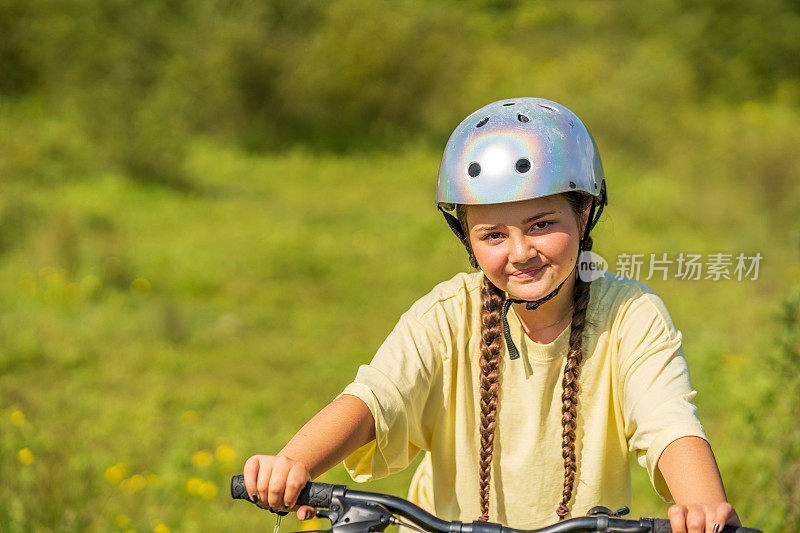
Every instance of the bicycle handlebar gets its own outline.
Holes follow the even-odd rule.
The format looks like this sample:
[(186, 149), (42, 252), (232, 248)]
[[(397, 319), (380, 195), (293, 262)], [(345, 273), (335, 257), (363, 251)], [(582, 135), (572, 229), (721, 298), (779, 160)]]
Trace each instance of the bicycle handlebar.
[[(309, 482), (300, 492), (296, 505), (306, 505), (325, 510), (317, 514), (331, 520), (332, 530), (347, 533), (356, 533), (370, 531), (380, 531), (390, 523), (395, 514), (406, 518), (427, 531), (438, 533), (570, 533), (604, 531), (651, 533), (673, 533), (668, 519), (653, 518), (625, 519), (604, 514), (569, 519), (543, 528), (532, 530), (513, 529), (496, 523), (475, 521), (471, 523), (443, 520), (427, 512), (403, 498), (379, 493), (351, 490), (347, 486), (315, 482)], [(231, 481), (231, 498), (252, 501), (245, 488), (243, 475), (235, 475)], [(744, 527), (725, 526), (720, 533), (763, 533), (758, 530)], [(360, 512), (352, 513), (353, 508)]]

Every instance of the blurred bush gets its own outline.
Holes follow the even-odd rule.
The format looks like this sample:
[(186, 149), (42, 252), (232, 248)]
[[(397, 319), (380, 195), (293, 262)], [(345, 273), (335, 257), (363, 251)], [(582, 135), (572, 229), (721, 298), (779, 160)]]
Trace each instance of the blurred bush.
[(110, 164), (123, 168), (136, 178), (185, 187), (182, 164), (187, 136), (199, 133), (261, 150), (303, 144), (336, 151), (385, 147), (421, 137), (440, 146), (457, 121), (480, 104), (503, 97), (535, 94), (566, 102), (612, 142), (636, 151), (661, 142), (684, 115), (716, 102), (736, 106), (748, 101), (778, 101), (795, 108), (800, 100), (800, 26), (800, 13), (795, 2), (772, 0), (744, 5), (718, 0), (698, 4), (684, 1), (533, 3), (509, 1), (333, 0), (329, 2), (274, 0), (269, 2), (172, 0), (162, 2), (50, 0), (32, 3), (21, 0), (0, 0), (0, 97), (4, 103), (36, 99), (50, 116), (57, 115), (83, 128)]

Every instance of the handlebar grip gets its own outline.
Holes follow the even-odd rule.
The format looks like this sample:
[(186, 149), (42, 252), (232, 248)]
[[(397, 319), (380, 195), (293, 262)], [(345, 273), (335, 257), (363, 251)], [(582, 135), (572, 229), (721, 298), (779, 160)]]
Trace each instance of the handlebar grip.
[(672, 533), (672, 530), (669, 519), (653, 519), (653, 529), (652, 533)]
[[(653, 533), (673, 533), (668, 519), (653, 519)], [(763, 533), (759, 530), (746, 527), (729, 526), (725, 526), (719, 533)]]
[(234, 499), (241, 499), (249, 501), (252, 501), (250, 496), (247, 491), (244, 481), (244, 476), (240, 474), (238, 475), (234, 475), (231, 480), (231, 497)]
[[(308, 482), (301, 491), (296, 502), (297, 505), (308, 505), (317, 508), (328, 508), (330, 505), (334, 489), (339, 486), (346, 491), (346, 487), (331, 484), (316, 482)], [(231, 479), (231, 495), (233, 499), (239, 499), (251, 501), (251, 497), (248, 493), (244, 481), (244, 475), (234, 475)]]
[(297, 505), (308, 505), (317, 508), (326, 508), (330, 507), (333, 492), (337, 485), (317, 482), (308, 482), (301, 491), (297, 500)]

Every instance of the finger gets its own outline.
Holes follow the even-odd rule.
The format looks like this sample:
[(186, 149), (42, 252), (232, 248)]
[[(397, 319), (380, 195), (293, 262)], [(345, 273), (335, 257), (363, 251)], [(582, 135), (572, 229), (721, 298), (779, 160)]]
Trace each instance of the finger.
[(687, 533), (686, 517), (688, 511), (685, 506), (677, 505), (673, 505), (667, 510), (671, 528), (673, 533)]
[(686, 517), (686, 525), (688, 533), (704, 533), (706, 525), (706, 514), (704, 511), (704, 507), (699, 505), (692, 505), (688, 510)]
[(742, 525), (734, 523), (739, 520), (738, 519), (730, 503), (724, 502), (716, 506), (717, 507), (713, 513), (714, 523), (719, 525), (717, 531), (721, 531), (725, 524), (736, 525)]
[(306, 468), (302, 463), (296, 462), (291, 467), (287, 477), (284, 498), (284, 503), (287, 508), (293, 507), (296, 503), (298, 497), (301, 490), (310, 479), (310, 477)]
[(270, 507), (275, 510), (284, 510), (285, 506), (284, 493), (285, 493), (287, 477), (291, 466), (287, 460), (279, 457), (273, 464), (272, 474), (269, 481), (268, 496), (267, 496)]
[(247, 494), (251, 496), (257, 493), (257, 481), (259, 469), (259, 462), (257, 456), (251, 456), (246, 462), (243, 469), (243, 476)]
[(257, 481), (257, 494), (259, 498), (258, 505), (261, 507), (266, 507), (269, 505), (268, 500), (268, 491), (273, 468), (271, 461), (260, 462)]
[[(720, 511), (720, 505), (707, 505), (703, 506), (705, 511), (705, 527), (704, 531), (712, 533), (719, 533), (724, 526), (726, 520), (720, 520), (719, 518), (722, 513)], [(727, 518), (727, 514), (725, 514), (725, 518)]]
[(315, 515), (315, 508), (310, 506), (304, 505), (298, 508), (297, 513), (298, 519), (305, 520), (311, 518)]

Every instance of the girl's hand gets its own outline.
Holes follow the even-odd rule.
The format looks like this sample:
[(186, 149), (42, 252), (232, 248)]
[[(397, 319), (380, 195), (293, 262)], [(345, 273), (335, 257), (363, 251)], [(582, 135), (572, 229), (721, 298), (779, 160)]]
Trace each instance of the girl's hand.
[[(277, 511), (289, 510), (294, 507), (300, 491), (311, 479), (309, 472), (305, 464), (284, 456), (254, 455), (246, 461), (243, 471), (245, 485), (249, 495), (257, 497), (257, 504), (264, 508), (268, 507)], [(315, 511), (313, 507), (307, 506), (302, 506), (297, 509), (297, 516), (301, 520), (314, 516)]]
[(740, 526), (742, 525), (736, 512), (728, 502), (713, 504), (672, 505), (669, 509), (668, 514), (673, 533), (716, 533), (722, 530), (725, 525)]

